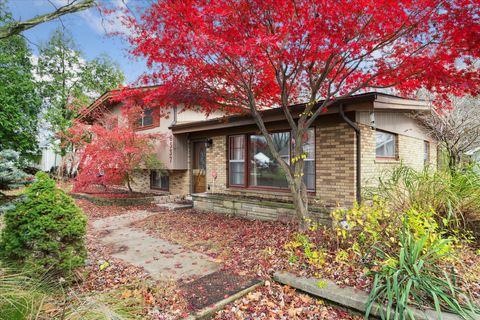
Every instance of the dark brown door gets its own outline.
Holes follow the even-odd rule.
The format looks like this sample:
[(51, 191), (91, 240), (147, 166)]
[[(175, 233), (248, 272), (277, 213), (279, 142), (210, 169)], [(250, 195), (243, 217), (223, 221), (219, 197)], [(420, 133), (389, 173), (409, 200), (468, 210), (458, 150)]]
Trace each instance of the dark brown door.
[(192, 168), (193, 180), (193, 193), (201, 193), (206, 191), (206, 142), (194, 142), (193, 147), (193, 164)]

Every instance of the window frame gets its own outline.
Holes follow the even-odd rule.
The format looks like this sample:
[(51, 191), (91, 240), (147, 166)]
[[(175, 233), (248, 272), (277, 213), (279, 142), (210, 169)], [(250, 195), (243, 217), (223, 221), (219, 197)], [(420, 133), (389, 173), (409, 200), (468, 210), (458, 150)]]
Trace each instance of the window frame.
[[(398, 160), (398, 134), (384, 130), (375, 129), (375, 158), (381, 160)], [(377, 155), (377, 151), (376, 153), (377, 147), (377, 132), (379, 132), (389, 134), (393, 136), (394, 138), (394, 151), (392, 156), (388, 155), (388, 156), (381, 155)]]
[(431, 154), (430, 141), (424, 140), (424, 156), (423, 158), (424, 162), (424, 166), (426, 166), (430, 164), (431, 160)]
[[(247, 142), (248, 144), (247, 138), (245, 134), (238, 134), (234, 135), (229, 135), (228, 137), (227, 154), (228, 155), (227, 162), (228, 162), (227, 169), (228, 184), (229, 186), (238, 187), (246, 187), (246, 181), (248, 180), (246, 177), (247, 173), (246, 169), (247, 155)], [(231, 180), (230, 175), (230, 167), (231, 167), (230, 163), (234, 161), (239, 162), (243, 162), (244, 171), (243, 184), (231, 184), (230, 181)], [(232, 160), (231, 157), (233, 151), (234, 150), (229, 147), (232, 145), (232, 138), (236, 138), (234, 137), (242, 137), (243, 141), (243, 160)]]
[[(284, 192), (290, 192), (289, 187), (254, 186), (250, 186), (250, 176), (251, 164), (249, 160), (251, 136), (263, 136), (261, 133), (250, 132), (246, 133), (227, 135), (227, 146), (226, 150), (227, 156), (227, 186), (230, 188), (253, 190), (260, 190)], [(244, 136), (244, 175), (243, 184), (230, 184), (230, 154), (231, 138), (236, 136)], [(314, 141), (313, 159), (314, 165), (314, 189), (306, 189), (309, 194), (316, 194), (316, 165), (317, 161), (316, 156), (316, 139), (315, 126), (308, 129), (314, 131), (313, 137)], [(291, 165), (293, 149), (291, 134), (291, 130), (276, 130), (269, 133), (273, 134), (276, 133), (288, 132), (290, 133), (289, 144), (289, 161)]]
[(154, 186), (153, 181), (154, 183), (154, 174), (155, 174), (159, 171), (157, 170), (150, 170), (150, 189), (154, 190), (169, 191), (170, 189), (170, 179), (168, 174), (166, 175), (161, 175), (168, 177), (167, 186), (165, 187)]
[[(152, 108), (145, 108), (142, 112), (142, 116), (139, 117), (136, 121), (134, 126), (134, 130), (138, 131), (150, 129), (156, 127), (160, 126), (160, 120), (158, 116), (158, 112), (156, 108), (154, 107), (150, 107)], [(145, 117), (144, 112), (151, 110), (151, 117), (152, 121), (151, 124), (145, 125), (143, 124), (144, 122)]]

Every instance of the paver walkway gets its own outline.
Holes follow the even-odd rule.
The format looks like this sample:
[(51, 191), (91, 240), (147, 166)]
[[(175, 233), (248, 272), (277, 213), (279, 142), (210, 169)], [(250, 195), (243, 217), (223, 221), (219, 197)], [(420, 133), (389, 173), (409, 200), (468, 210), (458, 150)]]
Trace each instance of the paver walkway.
[(93, 222), (93, 226), (101, 235), (100, 239), (105, 245), (109, 245), (113, 247), (112, 256), (144, 268), (155, 279), (159, 280), (170, 279), (177, 280), (194, 276), (204, 276), (214, 272), (219, 269), (220, 265), (211, 260), (207, 255), (189, 250), (165, 240), (152, 237), (145, 232), (131, 227), (132, 223), (141, 220), (158, 213), (146, 211), (133, 211), (126, 214), (97, 220)]

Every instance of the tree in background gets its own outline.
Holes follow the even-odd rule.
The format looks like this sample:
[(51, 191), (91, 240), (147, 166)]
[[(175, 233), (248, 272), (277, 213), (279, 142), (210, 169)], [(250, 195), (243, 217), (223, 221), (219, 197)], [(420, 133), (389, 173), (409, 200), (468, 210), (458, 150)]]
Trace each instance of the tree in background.
[(26, 184), (31, 181), (33, 177), (21, 170), (20, 165), (20, 157), (19, 153), (13, 150), (6, 149), (0, 151), (0, 195), (2, 195), (1, 190), (7, 190), (17, 188), (22, 186)]
[(446, 150), (448, 165), (451, 172), (455, 172), (461, 163), (462, 159), (467, 152), (480, 147), (480, 99), (469, 96), (463, 97), (452, 97), (452, 105), (451, 109), (439, 110), (432, 108), (430, 114), (422, 114), (417, 117), (423, 126), (431, 136), (441, 143), (441, 146)]
[[(181, 103), (187, 108), (199, 108), (208, 113), (219, 109), (232, 111), (241, 107), (251, 115), (264, 138), (272, 155), (285, 174), (302, 228), (307, 228), (308, 208), (307, 190), (303, 178), (305, 150), (304, 145), (306, 133), (321, 113), (339, 100), (364, 91), (392, 87), (404, 95), (413, 95), (421, 86), (436, 93), (437, 102), (448, 101), (448, 95), (479, 94), (479, 70), (472, 68), (473, 61), (480, 56), (480, 8), (476, 0), (362, 1), (307, 1), (271, 0), (232, 1), (166, 0), (152, 5), (139, 15), (126, 15), (125, 20), (131, 31), (126, 36), (130, 42), (132, 55), (146, 58), (151, 71), (139, 79), (140, 84), (163, 84), (144, 94), (143, 100), (149, 104), (156, 103), (162, 108)], [(276, 146), (262, 116), (261, 109), (281, 107), (290, 127), (293, 146), (291, 163), (285, 161)], [(299, 113), (292, 112), (290, 105), (304, 103), (304, 110)], [(120, 95), (133, 94), (130, 89)]]
[(92, 125), (87, 125), (77, 121), (65, 134), (63, 140), (77, 150), (76, 155), (79, 161), (78, 166), (78, 174), (74, 182), (74, 191), (87, 191), (93, 186), (102, 186), (106, 189), (111, 186), (122, 186), (127, 185), (129, 191), (133, 193), (134, 171), (141, 169), (162, 169), (162, 165), (155, 154), (155, 140), (161, 139), (161, 136), (152, 134), (137, 134), (131, 126), (125, 125), (116, 125), (117, 117), (106, 117), (103, 123), (96, 123)]
[[(20, 152), (22, 157), (30, 160), (34, 160), (38, 152), (37, 129), (37, 120), (41, 105), (41, 101), (37, 91), (32, 73), (33, 67), (30, 60), (31, 53), (26, 43), (25, 39), (20, 36), (12, 36), (5, 39), (0, 39), (0, 149), (12, 149)], [(9, 14), (5, 12), (3, 5), (0, 2), (0, 25), (7, 25), (11, 20)]]
[[(87, 105), (106, 91), (117, 87), (124, 82), (124, 76), (118, 65), (112, 62), (107, 55), (103, 55), (90, 61), (85, 60), (71, 37), (64, 30), (58, 29), (53, 34), (48, 43), (40, 49), (37, 66), (38, 83), (45, 110), (45, 118), (50, 125), (52, 133), (63, 132), (73, 125), (73, 121), (82, 105)], [(67, 150), (60, 150), (63, 156)]]

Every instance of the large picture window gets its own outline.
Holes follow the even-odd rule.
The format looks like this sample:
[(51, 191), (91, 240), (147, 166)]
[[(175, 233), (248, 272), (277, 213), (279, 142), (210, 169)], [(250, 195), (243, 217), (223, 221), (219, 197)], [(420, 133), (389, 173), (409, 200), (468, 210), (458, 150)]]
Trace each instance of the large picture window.
[[(287, 189), (288, 185), (285, 174), (280, 165), (270, 151), (265, 138), (261, 135), (234, 135), (229, 137), (228, 141), (229, 167), (228, 171), (229, 185), (235, 187), (260, 188), (270, 189), (274, 188), (281, 189)], [(304, 161), (304, 181), (308, 190), (313, 191), (315, 188), (315, 150), (314, 129), (310, 129), (303, 139), (304, 147), (307, 157)], [(280, 154), (283, 160), (288, 164), (290, 164), (292, 145), (290, 131), (271, 133), (271, 136), (276, 149)]]
[[(249, 156), (249, 161), (250, 165), (249, 172), (249, 185), (257, 187), (283, 188), (287, 188), (288, 186), (285, 174), (279, 164), (270, 151), (265, 138), (261, 135), (250, 135)], [(280, 132), (271, 134), (276, 149), (280, 154), (283, 160), (289, 163), (290, 157), (290, 132)]]
[(376, 131), (376, 157), (383, 158), (395, 158), (396, 156), (396, 135), (392, 133), (381, 131)]
[(315, 134), (314, 129), (309, 129), (305, 135), (303, 143), (304, 143), (303, 149), (306, 154), (306, 159), (304, 159), (304, 182), (308, 190), (315, 190)]

